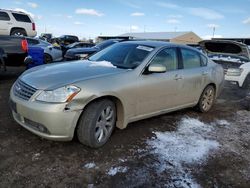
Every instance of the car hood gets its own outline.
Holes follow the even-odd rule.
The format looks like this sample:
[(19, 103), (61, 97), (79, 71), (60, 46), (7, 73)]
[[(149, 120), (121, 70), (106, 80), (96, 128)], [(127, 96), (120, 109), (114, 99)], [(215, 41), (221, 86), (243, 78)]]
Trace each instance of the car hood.
[(249, 50), (247, 45), (235, 41), (223, 40), (204, 40), (199, 43), (202, 49), (209, 55), (217, 55), (230, 56), (234, 58), (238, 56), (239, 57), (245, 58), (249, 60), (250, 59), (250, 55)]
[(20, 77), (21, 80), (27, 84), (37, 89), (47, 90), (51, 90), (81, 81), (87, 80), (88, 79), (92, 79), (105, 76), (110, 75), (116, 74), (128, 71), (127, 69), (121, 69), (117, 68), (110, 63), (105, 61), (101, 62), (81, 61), (74, 61), (72, 62), (66, 62), (47, 65), (38, 66), (28, 70), (23, 73)]

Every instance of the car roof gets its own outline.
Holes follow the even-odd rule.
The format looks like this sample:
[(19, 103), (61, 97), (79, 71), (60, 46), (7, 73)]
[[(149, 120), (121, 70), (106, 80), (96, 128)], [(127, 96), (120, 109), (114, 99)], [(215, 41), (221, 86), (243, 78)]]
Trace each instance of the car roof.
[(185, 48), (199, 52), (197, 49), (183, 44), (179, 44), (168, 42), (160, 41), (144, 40), (140, 40), (136, 41), (137, 40), (133, 41), (125, 41), (121, 43), (131, 43), (141, 45), (150, 46), (155, 48), (168, 47), (180, 47)]

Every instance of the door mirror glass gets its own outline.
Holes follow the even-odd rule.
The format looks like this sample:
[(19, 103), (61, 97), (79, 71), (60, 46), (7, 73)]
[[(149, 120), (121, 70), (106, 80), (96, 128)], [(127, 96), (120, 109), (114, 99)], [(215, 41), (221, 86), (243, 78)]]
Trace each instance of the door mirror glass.
[(151, 64), (148, 68), (148, 72), (153, 73), (163, 73), (167, 71), (166, 66), (165, 66), (161, 64)]

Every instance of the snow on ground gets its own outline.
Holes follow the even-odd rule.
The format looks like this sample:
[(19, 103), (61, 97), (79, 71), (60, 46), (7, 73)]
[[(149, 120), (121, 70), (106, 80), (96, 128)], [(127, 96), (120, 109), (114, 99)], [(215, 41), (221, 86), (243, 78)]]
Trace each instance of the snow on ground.
[(84, 167), (89, 169), (97, 167), (96, 166), (96, 164), (92, 162), (90, 163), (88, 163), (84, 165)]
[[(199, 187), (199, 185), (193, 180), (191, 175), (185, 167), (187, 165), (200, 164), (204, 162), (209, 155), (209, 153), (219, 148), (219, 144), (216, 140), (210, 139), (208, 135), (213, 129), (213, 125), (206, 124), (197, 119), (186, 117), (181, 120), (178, 124), (177, 130), (174, 132), (154, 132), (155, 138), (148, 140), (148, 144), (151, 149), (151, 153), (155, 155), (160, 163), (155, 166), (159, 174), (165, 171), (171, 172), (173, 180), (177, 179), (174, 186), (189, 187)], [(221, 122), (225, 124), (227, 122)]]
[(218, 125), (227, 126), (231, 124), (226, 120), (217, 120), (216, 122)]
[(123, 167), (119, 166), (117, 167), (111, 167), (107, 172), (108, 175), (113, 176), (114, 176), (118, 173), (126, 173), (128, 171), (128, 167)]
[(116, 66), (114, 66), (111, 62), (105, 61), (91, 61), (89, 66), (92, 67), (100, 66), (103, 67), (111, 67), (116, 68)]

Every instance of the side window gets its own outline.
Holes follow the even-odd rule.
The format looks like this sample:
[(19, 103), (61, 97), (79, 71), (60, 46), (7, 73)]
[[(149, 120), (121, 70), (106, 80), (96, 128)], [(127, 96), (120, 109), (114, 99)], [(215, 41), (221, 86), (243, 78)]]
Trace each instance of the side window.
[(32, 39), (28, 38), (26, 39), (29, 45), (35, 45), (39, 44), (39, 41), (37, 40)]
[(165, 49), (159, 52), (154, 58), (151, 62), (151, 64), (161, 64), (166, 66), (167, 71), (176, 70), (178, 66), (177, 67), (178, 63), (176, 49), (174, 48), (168, 48), (166, 49)]
[(184, 69), (194, 68), (199, 67), (201, 66), (200, 57), (197, 52), (191, 50), (185, 49), (181, 49), (181, 51), (183, 62)]
[(201, 55), (201, 66), (207, 66), (208, 61), (207, 57), (206, 57), (203, 55)]
[(16, 20), (16, 21), (23, 22), (31, 23), (31, 21), (29, 17), (27, 15), (15, 13), (12, 13), (12, 14)]
[(0, 20), (5, 21), (10, 21), (10, 19), (9, 15), (5, 12), (0, 12)]

